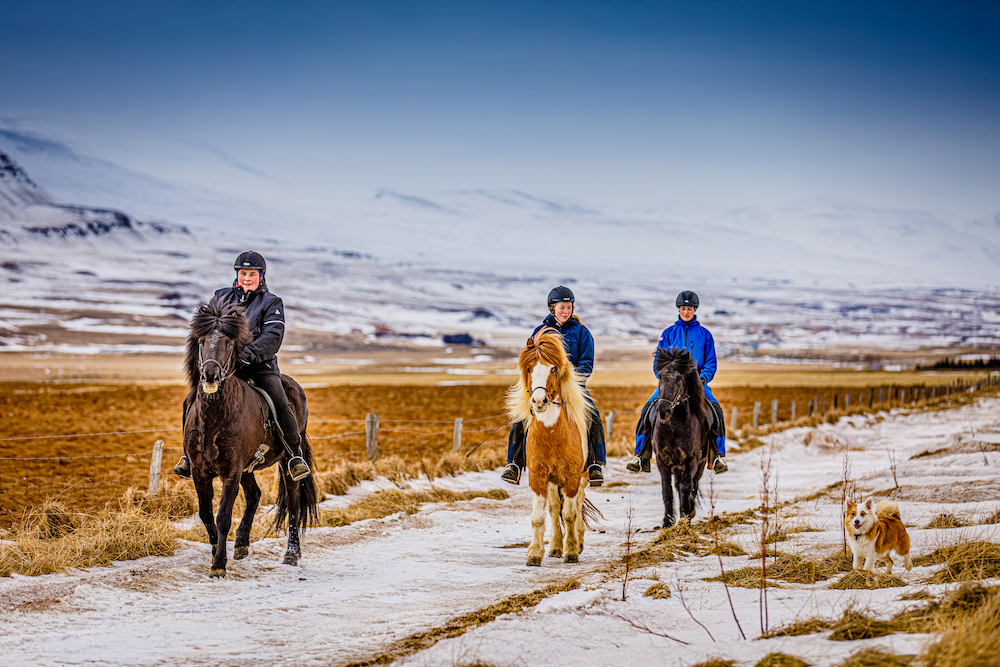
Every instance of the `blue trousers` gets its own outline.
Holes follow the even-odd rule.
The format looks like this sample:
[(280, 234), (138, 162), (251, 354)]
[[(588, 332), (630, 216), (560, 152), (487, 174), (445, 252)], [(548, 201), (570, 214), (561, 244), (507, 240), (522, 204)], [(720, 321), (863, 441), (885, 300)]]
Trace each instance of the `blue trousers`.
[[(525, 465), (525, 442), (526, 434), (524, 422), (515, 422), (509, 431), (508, 442), (507, 462), (516, 464), (522, 469)], [(602, 466), (606, 464), (606, 449), (604, 427), (598, 415), (591, 421), (588, 431), (588, 441), (594, 461)], [(589, 393), (585, 396), (591, 405), (595, 405)]]
[[(645, 445), (646, 436), (637, 433), (635, 437), (636, 441), (634, 453), (637, 457)], [(720, 436), (716, 438), (716, 445), (719, 456), (725, 456), (725, 436)], [(712, 403), (718, 404), (718, 402), (708, 385), (704, 386), (705, 397)], [(658, 397), (658, 386), (646, 401), (647, 405)]]

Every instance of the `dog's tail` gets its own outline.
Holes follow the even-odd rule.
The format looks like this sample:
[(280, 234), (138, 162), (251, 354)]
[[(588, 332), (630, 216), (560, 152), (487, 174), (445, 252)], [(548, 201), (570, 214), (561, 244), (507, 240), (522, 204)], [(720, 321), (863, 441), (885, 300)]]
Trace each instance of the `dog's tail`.
[(885, 518), (894, 518), (898, 520), (901, 519), (898, 507), (896, 503), (892, 501), (883, 499), (878, 502), (876, 509), (876, 515)]

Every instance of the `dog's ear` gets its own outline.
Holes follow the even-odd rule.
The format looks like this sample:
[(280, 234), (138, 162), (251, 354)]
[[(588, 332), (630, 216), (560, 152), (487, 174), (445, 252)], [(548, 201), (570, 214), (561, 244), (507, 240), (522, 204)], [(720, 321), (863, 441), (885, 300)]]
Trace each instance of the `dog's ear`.
[(865, 508), (869, 511), (874, 511), (874, 498), (870, 497), (864, 503)]

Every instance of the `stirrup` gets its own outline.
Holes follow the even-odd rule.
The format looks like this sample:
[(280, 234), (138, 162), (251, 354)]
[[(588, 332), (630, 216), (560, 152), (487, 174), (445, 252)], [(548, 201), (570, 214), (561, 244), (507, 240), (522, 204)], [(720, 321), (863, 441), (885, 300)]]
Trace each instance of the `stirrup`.
[(190, 463), (183, 454), (181, 458), (173, 469), (173, 473), (185, 479), (191, 479), (191, 468)]
[(651, 473), (651, 459), (638, 456), (636, 456), (633, 460), (626, 465), (626, 469), (631, 472), (636, 473), (642, 472), (647, 473)]
[(311, 471), (309, 467), (301, 456), (295, 456), (288, 461), (287, 466), (288, 473), (292, 480), (293, 481), (298, 481), (310, 475)]
[(728, 466), (722, 456), (718, 456), (715, 460), (713, 466), (713, 472), (716, 474), (721, 474), (728, 471)]
[(601, 465), (595, 463), (588, 467), (588, 475), (589, 485), (592, 487), (598, 487), (602, 486), (604, 479)]
[(504, 469), (501, 475), (502, 480), (515, 485), (519, 485), (521, 470), (515, 463), (508, 463)]

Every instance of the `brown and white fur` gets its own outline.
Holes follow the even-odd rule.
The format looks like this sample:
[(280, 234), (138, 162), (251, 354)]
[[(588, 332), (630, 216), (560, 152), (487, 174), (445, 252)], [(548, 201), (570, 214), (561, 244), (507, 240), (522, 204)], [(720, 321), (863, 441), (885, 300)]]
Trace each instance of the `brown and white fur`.
[(846, 510), (844, 522), (853, 556), (853, 566), (856, 570), (863, 560), (863, 570), (872, 571), (878, 562), (884, 562), (886, 566), (886, 573), (891, 574), (893, 561), (889, 555), (892, 550), (904, 558), (904, 568), (908, 571), (912, 568), (910, 553), (910, 541), (896, 503), (886, 500), (881, 500), (876, 503), (874, 498), (870, 498), (862, 503), (851, 502)]
[[(588, 450), (587, 431), (590, 406), (584, 395), (583, 383), (570, 362), (563, 346), (561, 335), (553, 329), (546, 327), (529, 339), (519, 358), (519, 381), (508, 393), (506, 403), (508, 412), (515, 421), (525, 422), (527, 429), (525, 455), (533, 499), (532, 516), (533, 538), (528, 550), (526, 565), (541, 566), (544, 549), (545, 518), (548, 505), (553, 531), (549, 556), (563, 556), (566, 563), (577, 563), (583, 547), (585, 490), (584, 467)], [(565, 525), (565, 534), (560, 519)]]

